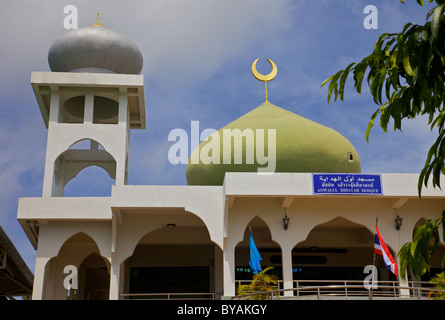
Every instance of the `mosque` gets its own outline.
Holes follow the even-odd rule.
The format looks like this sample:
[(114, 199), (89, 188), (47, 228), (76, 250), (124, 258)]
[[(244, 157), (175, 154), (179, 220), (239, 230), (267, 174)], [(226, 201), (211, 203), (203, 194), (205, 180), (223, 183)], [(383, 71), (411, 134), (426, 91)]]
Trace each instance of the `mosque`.
[[(222, 128), (201, 143), (192, 153), (186, 171), (187, 185), (128, 185), (129, 139), (131, 130), (146, 130), (146, 109), (141, 54), (134, 42), (98, 23), (70, 31), (55, 40), (48, 52), (49, 72), (31, 72), (31, 84), (48, 133), (42, 197), (19, 199), (17, 218), (37, 253), (32, 298), (38, 300), (66, 299), (68, 292), (75, 290), (77, 299), (127, 299), (143, 294), (207, 294), (216, 300), (235, 296), (238, 281), (252, 279), (249, 263), (249, 236), (251, 232), (262, 257), (261, 267), (271, 266), (279, 278), (282, 290), (295, 288), (300, 280), (364, 280), (364, 267), (372, 264), (376, 217), (379, 230), (396, 261), (399, 248), (411, 239), (415, 229), (427, 219), (439, 218), (445, 206), (445, 192), (432, 188), (424, 189), (420, 200), (417, 191), (418, 174), (361, 174), (360, 158), (353, 145), (341, 133), (274, 105), (267, 100), (256, 108)], [(64, 187), (81, 171), (90, 166), (102, 167), (115, 181), (109, 197), (64, 197)], [(408, 284), (385, 268), (379, 256), (375, 261), (379, 280), (393, 280), (401, 286)], [(234, 142), (230, 148), (223, 148), (223, 132), (241, 132), (240, 153)], [(257, 74), (258, 79), (266, 83), (271, 78)], [(254, 135), (254, 140), (249, 140), (249, 134), (264, 133), (261, 137)], [(88, 142), (87, 147), (78, 148), (80, 141)], [(439, 267), (439, 260), (433, 257), (433, 267)], [(284, 296), (293, 296), (293, 290), (286, 290)], [(262, 170), (273, 162), (272, 171)], [(267, 165), (264, 160), (265, 153), (269, 156)], [(255, 157), (246, 156), (249, 149)], [(440, 254), (445, 252), (441, 243)]]

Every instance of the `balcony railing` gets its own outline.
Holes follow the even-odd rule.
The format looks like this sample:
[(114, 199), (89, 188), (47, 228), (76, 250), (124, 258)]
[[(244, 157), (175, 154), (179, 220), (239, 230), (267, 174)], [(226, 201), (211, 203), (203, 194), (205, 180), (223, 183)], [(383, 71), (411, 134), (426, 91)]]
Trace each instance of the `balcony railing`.
[[(303, 300), (348, 299), (434, 299), (438, 299), (436, 295), (445, 294), (445, 290), (438, 290), (433, 288), (432, 284), (428, 282), (412, 281), (407, 282), (407, 286), (399, 286), (398, 281), (378, 281), (375, 283), (376, 287), (369, 291), (362, 280), (294, 280), (294, 288), (290, 289), (283, 289), (283, 281), (278, 282), (278, 290), (266, 291), (266, 299), (294, 300)], [(217, 300), (221, 298), (222, 293), (128, 293), (126, 294), (120, 294), (120, 298), (124, 300), (132, 299), (145, 300)], [(254, 299), (258, 295), (265, 295), (265, 292), (253, 292), (246, 295), (231, 297), (232, 300)], [(236, 281), (236, 285), (251, 283), (246, 280), (244, 281)]]
[[(439, 294), (445, 294), (445, 290), (438, 290), (432, 287), (431, 283), (427, 282), (413, 281), (408, 282), (406, 286), (399, 286), (397, 281), (378, 281), (374, 283), (375, 287), (371, 289), (367, 288), (362, 280), (352, 281), (354, 280), (299, 280), (294, 282), (294, 288), (290, 289), (283, 289), (282, 282), (279, 282), (279, 289), (268, 291), (266, 297), (264, 292), (257, 292), (239, 296), (232, 297), (232, 300), (253, 299), (259, 295), (263, 295), (263, 298), (270, 299), (279, 300), (293, 299), (301, 300), (305, 299), (309, 300), (338, 299), (437, 299)], [(237, 284), (249, 283), (251, 281), (237, 281)]]
[(216, 300), (221, 297), (221, 293), (130, 293), (128, 294), (120, 294), (120, 297), (124, 300), (130, 300), (128, 299), (137, 300), (178, 300)]

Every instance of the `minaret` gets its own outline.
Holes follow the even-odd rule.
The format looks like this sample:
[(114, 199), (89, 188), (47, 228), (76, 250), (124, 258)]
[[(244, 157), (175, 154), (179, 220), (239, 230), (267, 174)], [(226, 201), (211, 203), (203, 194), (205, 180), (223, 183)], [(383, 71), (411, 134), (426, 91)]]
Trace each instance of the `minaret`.
[[(92, 165), (101, 166), (114, 179), (116, 185), (124, 185), (128, 183), (128, 161), (130, 129), (145, 129), (146, 123), (145, 114), (144, 79), (140, 73), (143, 61), (140, 51), (132, 41), (103, 26), (98, 21), (94, 25), (70, 31), (60, 36), (49, 49), (48, 58), (51, 72), (32, 72), (31, 81), (48, 132), (43, 189), (43, 197), (63, 196), (64, 186), (83, 169)], [(82, 140), (90, 140), (90, 147), (86, 149), (72, 149), (73, 145)]]

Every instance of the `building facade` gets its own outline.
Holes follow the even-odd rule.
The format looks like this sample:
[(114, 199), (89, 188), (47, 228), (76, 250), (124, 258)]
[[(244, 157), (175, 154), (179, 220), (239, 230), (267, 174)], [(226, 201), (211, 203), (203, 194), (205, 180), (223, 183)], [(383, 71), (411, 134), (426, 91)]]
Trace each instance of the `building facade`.
[[(202, 157), (194, 164), (192, 155), (187, 170), (188, 185), (168, 186), (128, 186), (129, 139), (131, 130), (145, 129), (145, 102), (141, 55), (133, 43), (99, 24), (71, 31), (57, 39), (49, 51), (50, 72), (33, 72), (30, 80), (48, 132), (48, 137), (42, 198), (20, 198), (17, 217), (37, 252), (33, 292), (33, 299), (66, 299), (67, 295), (67, 280), (78, 278), (68, 288), (75, 289), (79, 299), (123, 299), (131, 295), (150, 293), (212, 293), (218, 298), (235, 296), (237, 280), (251, 279), (252, 273), (249, 266), (249, 233), (253, 236), (262, 256), (262, 267), (271, 266), (280, 279), (280, 288), (293, 289), (297, 280), (359, 280), (365, 278), (364, 267), (373, 264), (373, 250), (376, 219), (381, 233), (397, 262), (397, 252), (404, 243), (411, 240), (416, 227), (426, 220), (439, 217), (445, 206), (445, 192), (431, 188), (425, 189), (419, 200), (416, 174), (373, 174), (379, 183), (378, 193), (315, 189), (322, 173), (326, 177), (367, 178), (360, 171), (360, 160), (353, 146), (339, 133), (266, 102), (221, 130), (201, 144), (194, 152), (206, 152), (213, 161), (207, 164)], [(223, 130), (271, 130), (262, 150), (263, 155), (274, 150), (274, 166), (271, 172), (257, 172), (266, 164), (257, 157), (250, 162), (242, 153), (250, 148), (248, 142), (242, 144), (241, 155), (236, 155), (236, 148), (223, 149)], [(64, 187), (82, 170), (93, 165), (103, 168), (115, 180), (110, 197), (64, 197)], [(376, 261), (380, 280), (393, 280), (404, 286), (404, 282), (386, 269), (380, 257)], [(396, 217), (404, 218), (402, 226), (396, 228)], [(439, 267), (438, 258), (433, 256), (433, 267)], [(77, 143), (87, 141), (89, 146), (80, 148)], [(229, 161), (223, 161), (227, 150), (230, 154)], [(441, 244), (438, 255), (445, 252)], [(292, 295), (291, 289), (284, 295)]]

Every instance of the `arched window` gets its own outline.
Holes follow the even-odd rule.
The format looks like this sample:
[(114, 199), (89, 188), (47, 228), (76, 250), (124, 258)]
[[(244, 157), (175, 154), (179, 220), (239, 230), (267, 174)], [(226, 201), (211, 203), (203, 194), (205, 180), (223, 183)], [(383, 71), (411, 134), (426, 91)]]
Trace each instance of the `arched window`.
[(93, 140), (89, 139), (83, 139), (74, 144), (57, 158), (55, 165), (54, 196), (111, 196), (111, 186), (115, 183), (116, 171), (116, 161), (100, 144)]

